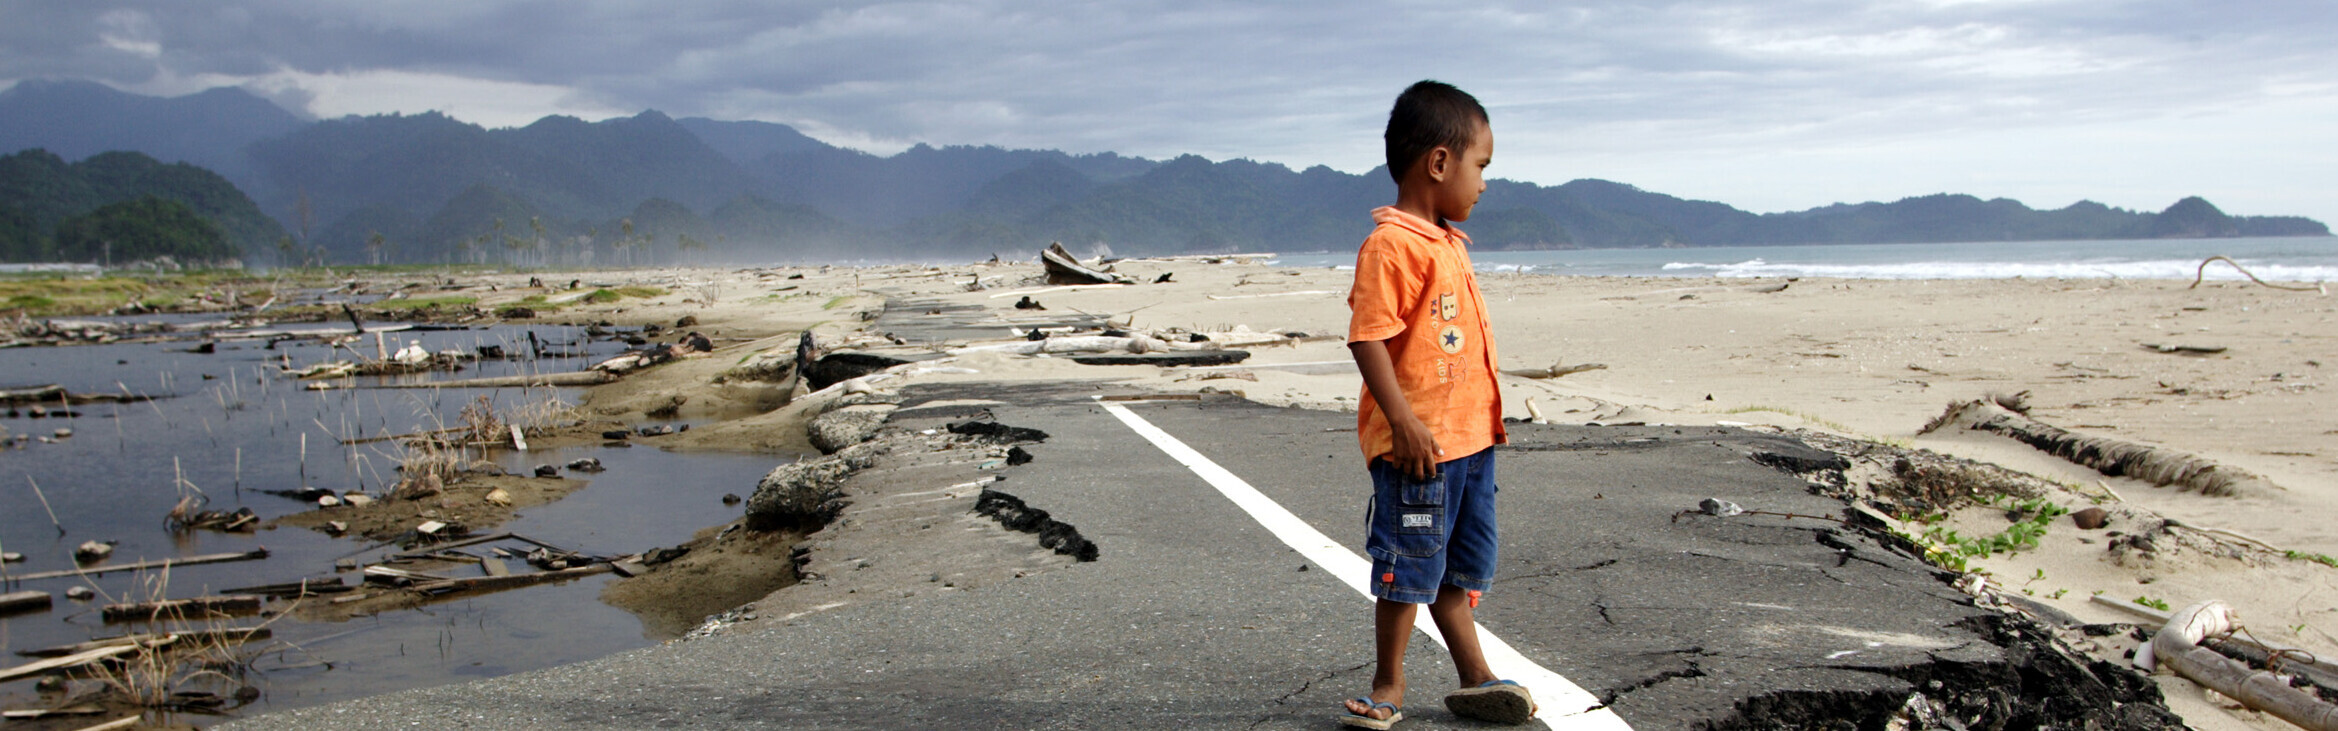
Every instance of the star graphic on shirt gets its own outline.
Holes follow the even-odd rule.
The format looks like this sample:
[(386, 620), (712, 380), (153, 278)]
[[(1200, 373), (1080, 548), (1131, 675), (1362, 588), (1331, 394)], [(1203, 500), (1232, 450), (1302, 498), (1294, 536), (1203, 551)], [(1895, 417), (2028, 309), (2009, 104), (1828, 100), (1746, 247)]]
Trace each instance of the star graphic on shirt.
[(1458, 346), (1460, 337), (1458, 333), (1454, 332), (1449, 332), (1444, 335), (1447, 347), (1453, 347)]

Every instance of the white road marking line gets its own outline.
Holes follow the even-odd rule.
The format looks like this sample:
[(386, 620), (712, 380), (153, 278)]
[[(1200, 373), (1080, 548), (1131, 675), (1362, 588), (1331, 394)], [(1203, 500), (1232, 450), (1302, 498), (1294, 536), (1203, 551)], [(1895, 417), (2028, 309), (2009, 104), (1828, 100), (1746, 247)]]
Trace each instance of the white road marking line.
[[(1234, 474), (1119, 403), (1101, 403), (1105, 410), (1214, 487), (1285, 543), (1368, 599), (1370, 562), (1329, 538)], [(1596, 697), (1562, 676), (1534, 663), (1480, 624), (1476, 628), (1489, 665), (1498, 676), (1513, 679), (1528, 688), (1542, 708), (1538, 718), (1552, 729), (1610, 729), (1629, 731), (1630, 727), (1610, 710), (1600, 705)], [(1444, 640), (1426, 611), (1416, 613), (1416, 627), (1443, 645)]]

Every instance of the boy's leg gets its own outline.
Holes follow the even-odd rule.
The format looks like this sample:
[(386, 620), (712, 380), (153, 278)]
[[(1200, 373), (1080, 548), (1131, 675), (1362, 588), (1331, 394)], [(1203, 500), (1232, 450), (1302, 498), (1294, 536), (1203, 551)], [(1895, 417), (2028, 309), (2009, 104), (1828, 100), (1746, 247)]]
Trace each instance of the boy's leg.
[[(1376, 668), (1369, 697), (1373, 702), (1387, 703), (1401, 708), (1407, 685), (1404, 670), (1404, 659), (1408, 649), (1418, 604), (1380, 599), (1374, 603), (1374, 629), (1376, 652)], [(1351, 699), (1344, 703), (1351, 714), (1384, 720), (1390, 713), (1384, 709), (1376, 711), (1371, 707)]]
[(1431, 616), (1448, 646), (1459, 679), (1459, 687), (1470, 688), (1498, 678), (1486, 662), (1474, 625), (1474, 611), (1470, 604), (1467, 591), (1451, 585), (1444, 585), (1440, 589), (1437, 599), (1429, 608)]

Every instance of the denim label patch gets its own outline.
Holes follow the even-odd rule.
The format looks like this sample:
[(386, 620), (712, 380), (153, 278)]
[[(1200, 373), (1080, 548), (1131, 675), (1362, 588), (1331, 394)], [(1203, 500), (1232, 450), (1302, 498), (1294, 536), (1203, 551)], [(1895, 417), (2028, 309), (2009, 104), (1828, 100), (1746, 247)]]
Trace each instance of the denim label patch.
[(1423, 528), (1434, 527), (1434, 514), (1412, 513), (1401, 515), (1402, 524), (1403, 528)]

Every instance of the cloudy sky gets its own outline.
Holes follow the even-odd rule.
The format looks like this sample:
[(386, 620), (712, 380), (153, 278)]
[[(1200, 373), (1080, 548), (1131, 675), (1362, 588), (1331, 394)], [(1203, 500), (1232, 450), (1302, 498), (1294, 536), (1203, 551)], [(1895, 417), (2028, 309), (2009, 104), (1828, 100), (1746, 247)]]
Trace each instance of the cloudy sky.
[(1417, 78), (1447, 79), (1480, 96), (1495, 117), (1495, 176), (1548, 184), (1589, 176), (1765, 212), (1948, 191), (2015, 198), (2041, 208), (2087, 199), (2151, 211), (2196, 193), (2238, 214), (2303, 214), (2338, 224), (2338, 4), (2327, 0), (1725, 0), (1710, 2), (1219, 2), (1215, 0), (844, 2), (747, 2), (290, 0), (247, 2), (0, 0), (0, 85), (30, 77), (90, 77), (133, 92), (173, 95), (238, 84), (316, 117), (433, 110), (489, 126), (518, 126), (550, 113), (597, 119), (643, 111), (787, 123), (831, 143), (887, 154), (920, 142), (1251, 159), (1360, 172), (1379, 164), (1378, 133), (1393, 94)]

